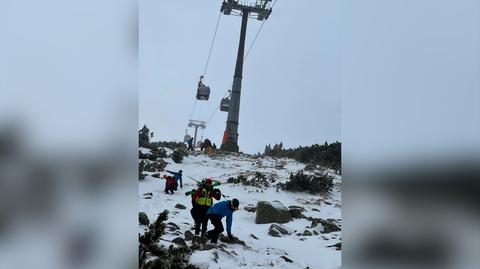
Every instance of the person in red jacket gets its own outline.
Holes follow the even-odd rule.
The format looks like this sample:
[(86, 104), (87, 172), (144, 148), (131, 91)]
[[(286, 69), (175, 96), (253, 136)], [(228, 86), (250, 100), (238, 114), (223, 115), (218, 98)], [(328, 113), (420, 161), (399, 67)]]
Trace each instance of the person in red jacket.
[(165, 185), (165, 189), (164, 191), (167, 195), (170, 191), (170, 194), (172, 194), (175, 192), (173, 191), (177, 189), (177, 183), (175, 179), (171, 176), (164, 175), (163, 177), (166, 181)]

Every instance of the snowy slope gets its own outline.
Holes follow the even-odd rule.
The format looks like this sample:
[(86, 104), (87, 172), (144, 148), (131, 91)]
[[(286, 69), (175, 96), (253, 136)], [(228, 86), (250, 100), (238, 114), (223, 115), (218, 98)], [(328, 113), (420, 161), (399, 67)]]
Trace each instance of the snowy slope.
[[(285, 192), (274, 187), (262, 189), (254, 187), (225, 183), (229, 177), (236, 177), (241, 174), (253, 174), (257, 171), (274, 178), (281, 182), (285, 182), (292, 171), (294, 173), (304, 168), (304, 165), (289, 159), (260, 158), (256, 159), (251, 156), (238, 154), (211, 158), (202, 154), (195, 154), (185, 158), (181, 164), (176, 164), (169, 158), (163, 159), (169, 163), (166, 169), (176, 171), (180, 169), (184, 171), (183, 188), (171, 195), (163, 194), (164, 180), (147, 176), (144, 181), (139, 181), (139, 211), (145, 212), (151, 221), (155, 220), (159, 213), (166, 209), (170, 211), (168, 222), (174, 222), (180, 227), (180, 231), (165, 234), (164, 239), (170, 240), (178, 236), (183, 236), (183, 232), (193, 227), (193, 221), (189, 211), (191, 206), (190, 197), (184, 195), (185, 192), (194, 188), (196, 183), (192, 180), (188, 179), (187, 175), (197, 179), (208, 177), (218, 180), (222, 183), (220, 187), (222, 193), (240, 200), (240, 210), (234, 213), (232, 229), (233, 235), (244, 241), (248, 247), (230, 244), (226, 246), (229, 251), (220, 251), (216, 249), (201, 251), (195, 251), (190, 258), (191, 263), (201, 268), (307, 268), (339, 268), (341, 264), (341, 252), (330, 246), (341, 241), (341, 232), (337, 232), (307, 236), (297, 236), (296, 233), (301, 233), (312, 223), (305, 219), (295, 219), (283, 225), (294, 233), (280, 237), (273, 237), (267, 234), (271, 224), (255, 224), (255, 214), (241, 209), (246, 205), (251, 204), (256, 205), (258, 201), (279, 201), (288, 207), (293, 205), (300, 206), (306, 209), (305, 215), (322, 219), (332, 218), (341, 223), (341, 180), (339, 176), (335, 176), (335, 188), (329, 196), (312, 195), (305, 193), (297, 193)], [(187, 206), (184, 210), (174, 208), (177, 203)], [(153, 193), (152, 199), (145, 199), (143, 193)], [(294, 260), (287, 263), (281, 256)], [(143, 233), (145, 226), (139, 226), (139, 232)], [(320, 233), (321, 226), (309, 230), (317, 229)], [(214, 227), (209, 223), (209, 229)], [(145, 148), (140, 150), (148, 152)], [(259, 239), (254, 239), (251, 234)]]

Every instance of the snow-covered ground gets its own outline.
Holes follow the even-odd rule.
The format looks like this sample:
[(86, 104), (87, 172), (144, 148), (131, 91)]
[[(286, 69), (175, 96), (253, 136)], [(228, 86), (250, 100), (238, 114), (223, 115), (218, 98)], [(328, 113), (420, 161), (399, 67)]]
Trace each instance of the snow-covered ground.
[[(306, 209), (304, 215), (316, 218), (334, 219), (341, 224), (341, 177), (332, 173), (335, 177), (335, 186), (331, 194), (325, 196), (286, 192), (273, 187), (261, 189), (254, 187), (227, 183), (228, 177), (236, 177), (241, 174), (252, 174), (260, 172), (281, 182), (287, 181), (290, 174), (303, 169), (304, 165), (290, 159), (279, 159), (267, 157), (254, 159), (252, 156), (237, 154), (215, 157), (210, 157), (203, 154), (196, 154), (184, 158), (182, 163), (176, 164), (169, 158), (163, 159), (169, 163), (165, 169), (174, 171), (183, 170), (183, 188), (171, 195), (163, 194), (165, 180), (152, 177), (150, 172), (144, 181), (139, 181), (139, 211), (145, 212), (151, 221), (155, 220), (160, 212), (166, 209), (170, 211), (168, 222), (174, 222), (180, 227), (180, 231), (165, 234), (162, 238), (170, 240), (178, 236), (183, 237), (183, 233), (193, 227), (193, 221), (190, 213), (191, 201), (189, 196), (185, 196), (185, 192), (194, 188), (197, 184), (186, 176), (200, 180), (206, 177), (210, 177), (223, 183), (219, 187), (224, 194), (240, 200), (240, 210), (235, 212), (233, 216), (232, 234), (245, 242), (248, 247), (232, 244), (227, 245), (229, 253), (215, 249), (194, 252), (190, 259), (191, 263), (201, 268), (307, 268), (341, 268), (341, 252), (332, 247), (328, 247), (341, 241), (341, 232), (335, 232), (310, 236), (297, 236), (296, 233), (302, 233), (312, 222), (305, 219), (295, 219), (283, 225), (289, 228), (292, 233), (281, 237), (273, 237), (267, 234), (271, 224), (255, 224), (255, 214), (241, 209), (248, 204), (256, 205), (258, 201), (266, 201), (270, 202), (277, 200), (288, 207), (293, 205), (300, 206)], [(188, 206), (184, 210), (175, 208), (176, 203)], [(153, 193), (152, 199), (145, 199), (144, 193)], [(139, 232), (143, 233), (146, 226), (139, 225)], [(281, 256), (289, 258), (294, 262), (286, 262)], [(145, 153), (149, 152), (148, 148), (140, 150)], [(209, 222), (209, 230), (213, 227)], [(308, 228), (311, 232), (316, 228)]]

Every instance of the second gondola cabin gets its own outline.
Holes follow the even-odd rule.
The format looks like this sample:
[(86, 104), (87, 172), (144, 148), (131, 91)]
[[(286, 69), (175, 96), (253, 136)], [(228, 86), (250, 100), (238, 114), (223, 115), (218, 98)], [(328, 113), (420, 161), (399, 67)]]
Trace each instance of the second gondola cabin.
[(230, 103), (230, 99), (228, 98), (222, 98), (220, 105), (220, 110), (224, 112), (228, 112), (229, 110)]

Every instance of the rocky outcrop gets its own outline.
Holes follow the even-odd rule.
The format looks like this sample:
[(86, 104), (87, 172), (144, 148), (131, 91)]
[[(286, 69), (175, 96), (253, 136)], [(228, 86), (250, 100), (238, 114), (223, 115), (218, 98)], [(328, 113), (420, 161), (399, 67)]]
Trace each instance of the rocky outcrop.
[(323, 227), (323, 231), (320, 232), (324, 233), (328, 233), (332, 232), (341, 231), (340, 227), (336, 224), (335, 223), (333, 219), (329, 219), (325, 220), (320, 218), (314, 218), (312, 221), (311, 228), (317, 227), (319, 224)]
[(273, 201), (272, 203), (265, 201), (258, 201), (257, 206), (255, 224), (276, 223), (286, 223), (292, 220), (292, 215), (291, 217), (289, 210), (281, 202), (277, 201)]

